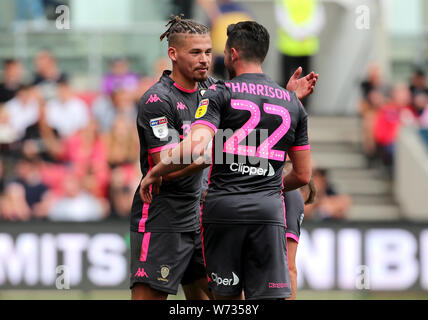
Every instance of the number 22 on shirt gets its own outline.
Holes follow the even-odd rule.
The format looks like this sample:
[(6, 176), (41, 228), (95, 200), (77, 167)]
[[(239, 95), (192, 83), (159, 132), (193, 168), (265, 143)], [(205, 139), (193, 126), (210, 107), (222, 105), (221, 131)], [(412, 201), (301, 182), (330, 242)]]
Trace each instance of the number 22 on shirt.
[(231, 108), (238, 110), (245, 110), (251, 113), (250, 119), (224, 143), (224, 152), (240, 155), (249, 156), (255, 156), (272, 160), (281, 161), (285, 161), (285, 151), (272, 149), (275, 146), (289, 130), (291, 123), (291, 118), (287, 109), (281, 106), (266, 103), (263, 105), (263, 109), (266, 113), (280, 116), (282, 119), (282, 123), (257, 149), (253, 146), (239, 145), (257, 126), (260, 122), (261, 114), (260, 107), (251, 101), (245, 100), (239, 100), (231, 99)]

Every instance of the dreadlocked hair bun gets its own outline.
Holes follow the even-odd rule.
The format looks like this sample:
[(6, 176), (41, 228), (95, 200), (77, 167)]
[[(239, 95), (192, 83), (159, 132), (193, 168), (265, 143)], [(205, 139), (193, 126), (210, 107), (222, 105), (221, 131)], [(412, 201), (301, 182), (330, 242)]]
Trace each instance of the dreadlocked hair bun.
[(209, 30), (206, 26), (189, 19), (184, 19), (184, 14), (180, 14), (179, 16), (171, 15), (171, 18), (165, 26), (169, 28), (159, 37), (161, 42), (165, 37), (170, 42), (170, 37), (174, 34), (208, 34)]

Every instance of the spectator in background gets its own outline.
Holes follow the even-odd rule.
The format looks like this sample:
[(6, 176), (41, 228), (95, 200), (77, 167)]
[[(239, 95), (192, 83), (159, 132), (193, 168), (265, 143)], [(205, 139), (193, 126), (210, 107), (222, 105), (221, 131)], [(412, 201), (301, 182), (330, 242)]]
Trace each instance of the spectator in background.
[[(4, 172), (4, 167), (2, 158), (0, 158), (0, 197), (4, 190), (5, 183)], [(0, 201), (1, 203), (1, 198)], [(0, 214), (1, 216), (1, 212)]]
[(46, 108), (43, 103), (40, 107), (40, 112), (38, 121), (33, 125), (29, 126), (26, 130), (24, 136), (21, 141), (21, 150), (24, 156), (28, 158), (33, 158), (40, 157), (43, 161), (54, 162), (58, 162), (62, 152), (61, 142), (58, 131), (49, 126), (46, 119)]
[(12, 127), (17, 133), (19, 138), (23, 137), (27, 128), (37, 122), (39, 118), (40, 112), (39, 107), (39, 102), (35, 93), (33, 87), (26, 85), (22, 85), (18, 90), (15, 98), (6, 103), (5, 107), (6, 107), (10, 123)]
[(89, 124), (90, 118), (90, 114), (88, 108), (84, 102), (78, 98), (77, 98), (69, 84), (66, 78), (58, 82), (57, 98), (48, 102), (46, 108), (46, 118), (49, 126), (57, 130), (61, 137), (65, 138), (71, 136), (79, 130), (84, 128)]
[(59, 83), (67, 81), (67, 76), (65, 73), (61, 72), (58, 66), (56, 58), (47, 50), (44, 50), (39, 52), (36, 56), (34, 61), (35, 67), (36, 72), (34, 76), (34, 80), (33, 84), (39, 89), (43, 99), (47, 101), (51, 99), (55, 98), (57, 89)]
[(95, 197), (82, 189), (81, 181), (74, 174), (69, 173), (64, 180), (65, 195), (53, 201), (52, 206), (47, 214), (47, 219), (54, 221), (73, 221), (77, 222), (94, 221), (99, 221), (107, 216), (109, 207), (106, 202)]
[(342, 219), (346, 219), (346, 214), (352, 203), (351, 196), (344, 194), (338, 194), (328, 179), (328, 174), (327, 170), (319, 169), (314, 169), (313, 172), (312, 177), (316, 191), (316, 196), (314, 202), (305, 206), (305, 218), (310, 218), (330, 220)]
[(425, 73), (422, 69), (418, 68), (416, 68), (413, 73), (410, 80), (410, 84), (409, 88), (413, 98), (417, 93), (422, 92), (428, 93), (428, 88), (426, 84), (426, 80)]
[(109, 132), (112, 128), (114, 122), (116, 118), (123, 115), (134, 123), (137, 115), (137, 107), (134, 101), (133, 91), (132, 93), (124, 88), (117, 88), (111, 95), (110, 97), (106, 97), (102, 96), (95, 101), (92, 108), (92, 112), (94, 117), (98, 123), (100, 132)]
[(227, 27), (231, 24), (235, 24), (242, 21), (249, 21), (253, 20), (247, 9), (240, 3), (235, 2), (231, 0), (217, 0), (213, 1), (209, 0), (197, 0), (199, 4), (205, 11), (210, 21), (209, 26), (211, 30), (212, 47), (213, 57), (213, 75), (219, 79), (225, 80), (228, 79), (228, 74), (224, 62), (224, 50), (227, 39)]
[(139, 169), (137, 168), (135, 163), (133, 164), (123, 165), (112, 170), (109, 191), (109, 199), (111, 206), (111, 211), (112, 213), (111, 218), (121, 218), (119, 219), (129, 218), (130, 213), (135, 190), (140, 182), (138, 176)]
[(124, 58), (117, 58), (112, 61), (110, 68), (110, 72), (104, 77), (102, 85), (102, 89), (103, 93), (107, 95), (111, 95), (115, 91), (119, 89), (125, 89), (134, 93), (134, 100), (141, 98), (136, 96), (138, 91), (140, 79), (139, 75), (130, 71), (130, 66), (128, 61)]
[(16, 172), (16, 178), (14, 182), (15, 183), (23, 187), (25, 192), (25, 200), (27, 204), (31, 211), (31, 217), (36, 217), (37, 206), (43, 206), (42, 202), (45, 194), (48, 190), (48, 188), (42, 181), (40, 173), (41, 160), (38, 158), (34, 158), (30, 159), (24, 157), (19, 160), (15, 168)]
[(417, 96), (415, 100), (418, 107), (421, 107), (422, 111), (421, 115), (419, 119), (420, 123), (420, 126), (425, 129), (428, 129), (428, 94), (421, 94)]
[(391, 97), (390, 102), (383, 106), (377, 111), (374, 123), (374, 135), (377, 146), (379, 149), (383, 162), (389, 169), (389, 173), (392, 174), (392, 170), (395, 147), (395, 143), (402, 123), (405, 118), (408, 123), (415, 115), (414, 112), (410, 105), (411, 101), (411, 93), (409, 89), (406, 85), (400, 84), (394, 87)]
[[(316, 0), (275, 0), (275, 15), (278, 26), (277, 39), (277, 47), (282, 56), (282, 78), (283, 87), (285, 88), (289, 79), (297, 68), (302, 66), (304, 74), (310, 72), (311, 66), (311, 59), (319, 50), (319, 41), (318, 36), (324, 26), (325, 20), (325, 15), (324, 8), (320, 1)], [(306, 106), (307, 101), (303, 101), (304, 105)]]
[(12, 59), (6, 59), (3, 64), (3, 76), (2, 81), (0, 84), (0, 104), (7, 102), (15, 97), (19, 88), (21, 87), (22, 83), (23, 72), (24, 70), (22, 65), (20, 61)]
[(23, 186), (17, 183), (9, 183), (6, 187), (4, 192), (0, 200), (0, 218), (4, 220), (11, 221), (29, 221), (31, 218), (31, 209), (26, 201), (25, 190)]
[(0, 105), (0, 153), (3, 155), (8, 154), (11, 149), (16, 149), (11, 145), (18, 140), (18, 133), (11, 123), (9, 119), (9, 114), (7, 109), (4, 105)]
[[(423, 109), (424, 109), (420, 104), (422, 99), (421, 96), (426, 95), (428, 94), (428, 88), (426, 84), (426, 80), (425, 73), (422, 69), (416, 68), (418, 69), (415, 69), (411, 77), (410, 82), (409, 89), (411, 93), (412, 97), (411, 105), (415, 112), (419, 115), (423, 114)], [(419, 95), (419, 101), (416, 101), (416, 100)]]
[(88, 126), (65, 139), (63, 148), (64, 152), (62, 158), (68, 165), (73, 173), (81, 182), (86, 191), (99, 198), (107, 198), (107, 191), (110, 175), (109, 168), (107, 162), (107, 151), (105, 143), (98, 134), (96, 121), (91, 121)]
[(111, 168), (115, 168), (124, 165), (132, 164), (138, 161), (139, 153), (139, 146), (138, 133), (135, 127), (134, 121), (132, 121), (124, 116), (118, 116), (115, 120), (112, 130), (105, 136), (108, 153), (108, 162)]
[(380, 67), (376, 64), (372, 64), (369, 66), (367, 79), (361, 83), (361, 88), (362, 98), (360, 102), (359, 111), (362, 117), (362, 140), (363, 150), (367, 158), (369, 166), (373, 165), (377, 157), (376, 150), (377, 152), (376, 143), (374, 137), (374, 121), (377, 110), (384, 105), (386, 101), (387, 89), (383, 83), (381, 71)]

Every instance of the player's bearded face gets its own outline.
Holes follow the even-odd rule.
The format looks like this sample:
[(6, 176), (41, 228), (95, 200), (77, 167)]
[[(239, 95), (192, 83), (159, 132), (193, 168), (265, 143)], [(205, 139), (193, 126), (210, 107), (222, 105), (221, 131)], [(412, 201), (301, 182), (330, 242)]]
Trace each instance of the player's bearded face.
[(210, 67), (212, 59), (212, 42), (209, 35), (195, 35), (185, 35), (183, 41), (183, 45), (177, 48), (177, 65), (180, 72), (187, 78), (197, 82), (201, 82), (206, 80), (208, 76), (208, 71)]

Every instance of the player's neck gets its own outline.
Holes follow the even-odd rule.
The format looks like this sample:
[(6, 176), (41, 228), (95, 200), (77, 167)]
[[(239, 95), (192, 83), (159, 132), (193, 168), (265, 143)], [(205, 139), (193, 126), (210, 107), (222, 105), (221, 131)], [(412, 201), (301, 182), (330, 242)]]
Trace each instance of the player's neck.
[(191, 91), (195, 90), (197, 88), (198, 84), (196, 81), (187, 79), (183, 75), (178, 72), (174, 70), (172, 70), (170, 77), (176, 84), (185, 89)]
[(238, 63), (235, 67), (236, 76), (239, 76), (243, 74), (252, 73), (259, 73), (263, 74), (264, 73), (261, 65), (260, 64), (250, 63)]

